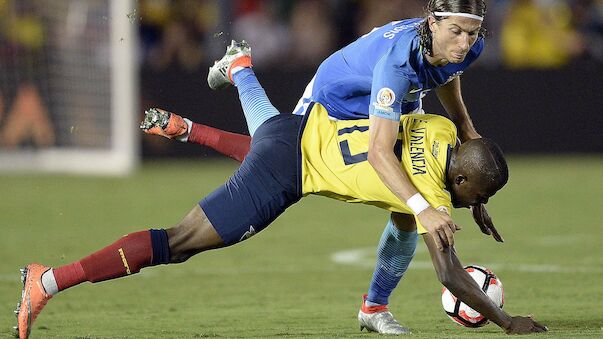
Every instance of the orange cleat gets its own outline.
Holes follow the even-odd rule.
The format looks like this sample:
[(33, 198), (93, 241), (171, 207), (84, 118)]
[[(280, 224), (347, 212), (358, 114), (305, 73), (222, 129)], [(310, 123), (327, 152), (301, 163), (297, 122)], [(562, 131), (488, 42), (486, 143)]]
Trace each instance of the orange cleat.
[(18, 303), (15, 312), (17, 316), (18, 323), (15, 328), (20, 339), (28, 339), (33, 323), (52, 295), (47, 294), (42, 284), (41, 278), (43, 273), (52, 268), (39, 264), (33, 263), (22, 269), (21, 270), (21, 280), (23, 283), (23, 289), (20, 303)]
[(182, 141), (186, 141), (189, 131), (189, 125), (185, 119), (178, 115), (158, 108), (151, 108), (145, 112), (145, 119), (141, 122), (140, 127), (147, 134), (159, 135), (171, 139), (176, 139)]

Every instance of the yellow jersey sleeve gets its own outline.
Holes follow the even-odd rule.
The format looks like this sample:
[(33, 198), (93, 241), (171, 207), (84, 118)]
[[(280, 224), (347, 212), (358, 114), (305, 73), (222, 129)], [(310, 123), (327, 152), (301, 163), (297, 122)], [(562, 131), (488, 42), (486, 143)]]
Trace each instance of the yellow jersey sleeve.
[[(369, 120), (330, 120), (326, 111), (322, 105), (315, 103), (307, 116), (300, 143), (301, 153), (302, 191), (304, 195), (311, 194), (323, 195), (335, 199), (353, 203), (362, 203), (376, 206), (394, 212), (412, 214), (410, 208), (396, 197), (384, 184), (367, 160), (369, 140)], [(406, 115), (402, 117), (398, 138), (394, 151), (401, 160), (402, 166), (413, 184), (434, 208), (442, 207), (451, 210), (451, 198), (445, 187), (446, 170), (449, 153), (456, 142), (456, 128), (448, 119), (435, 115), (423, 114), (419, 115)], [(424, 228), (417, 221), (418, 233), (425, 233)]]

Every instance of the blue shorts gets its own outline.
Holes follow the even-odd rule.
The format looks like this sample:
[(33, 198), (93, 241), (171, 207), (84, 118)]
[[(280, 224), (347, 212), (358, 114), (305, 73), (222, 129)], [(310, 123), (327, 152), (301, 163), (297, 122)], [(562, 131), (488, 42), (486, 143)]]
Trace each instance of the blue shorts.
[(226, 245), (230, 245), (246, 239), (265, 228), (288, 207), (295, 203), (302, 197), (301, 182), (301, 153), (299, 145), (304, 121), (303, 116), (288, 114), (282, 114), (273, 117), (266, 121), (257, 129), (252, 140), (250, 151), (239, 168), (229, 179), (226, 183), (198, 203)]

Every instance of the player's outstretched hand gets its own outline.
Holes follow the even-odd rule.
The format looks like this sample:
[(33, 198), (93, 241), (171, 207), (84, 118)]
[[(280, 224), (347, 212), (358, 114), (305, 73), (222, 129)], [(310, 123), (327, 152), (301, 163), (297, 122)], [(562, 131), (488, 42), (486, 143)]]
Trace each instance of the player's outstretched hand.
[(474, 206), (471, 206), (471, 210), (475, 221), (480, 228), (483, 233), (487, 235), (492, 235), (495, 240), (499, 242), (504, 242), (504, 240), (497, 230), (493, 224), (492, 220), (488, 213), (484, 204), (479, 204)]
[(511, 321), (511, 325), (505, 330), (506, 334), (525, 334), (546, 332), (549, 331), (547, 327), (537, 322), (530, 316), (525, 317), (523, 316), (514, 316)]
[(438, 250), (442, 251), (446, 247), (450, 247), (454, 245), (454, 233), (461, 228), (454, 223), (450, 216), (447, 213), (439, 211), (431, 207), (430, 207), (418, 214), (419, 220), (423, 226), (433, 238)]

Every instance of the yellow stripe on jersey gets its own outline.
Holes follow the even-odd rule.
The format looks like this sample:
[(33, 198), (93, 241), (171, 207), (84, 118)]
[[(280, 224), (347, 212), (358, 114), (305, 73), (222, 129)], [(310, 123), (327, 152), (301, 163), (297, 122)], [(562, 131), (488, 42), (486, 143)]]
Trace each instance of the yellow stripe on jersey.
[[(408, 206), (397, 198), (383, 183), (367, 160), (369, 140), (369, 120), (330, 120), (327, 112), (322, 105), (315, 103), (307, 116), (301, 140), (301, 162), (303, 194), (316, 194), (348, 202), (369, 204), (391, 211), (412, 214)], [(457, 132), (453, 123), (444, 117), (427, 114), (402, 115), (400, 131), (395, 151), (402, 159), (402, 165), (414, 185), (434, 208), (447, 208), (448, 214), (451, 209), (451, 196), (446, 190), (446, 168), (450, 150), (456, 145)], [(427, 232), (417, 220), (418, 233)]]

